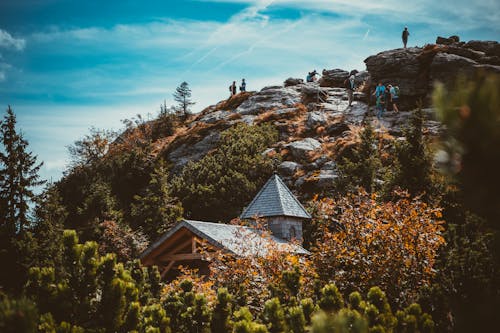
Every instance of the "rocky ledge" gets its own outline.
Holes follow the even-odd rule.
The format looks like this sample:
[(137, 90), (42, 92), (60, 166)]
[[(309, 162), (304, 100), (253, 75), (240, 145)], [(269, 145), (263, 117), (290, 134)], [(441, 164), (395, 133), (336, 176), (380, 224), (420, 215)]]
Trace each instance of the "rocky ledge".
[[(388, 140), (403, 140), (403, 128), (407, 125), (416, 101), (420, 99), (428, 102), (434, 83), (439, 81), (450, 85), (460, 72), (468, 76), (479, 70), (500, 72), (499, 62), (500, 48), (498, 42), (485, 42), (471, 41), (467, 43), (459, 42), (458, 36), (449, 39), (438, 38), (439, 43), (418, 48), (398, 49), (385, 51), (365, 59), (367, 71), (356, 72), (355, 76), (358, 88), (353, 105), (349, 107), (343, 82), (349, 73), (340, 69), (324, 70), (322, 80), (314, 83), (305, 83), (300, 79), (289, 78), (280, 86), (267, 87), (258, 92), (243, 93), (209, 107), (189, 120), (187, 129), (171, 138), (160, 152), (171, 164), (173, 173), (178, 173), (187, 162), (199, 160), (216, 147), (222, 131), (240, 122), (254, 125), (271, 122), (279, 131), (279, 140), (262, 153), (282, 157), (278, 171), (291, 187), (301, 193), (310, 193), (330, 189), (337, 177), (336, 162), (341, 156), (359, 141), (360, 130), (368, 121)], [(375, 116), (375, 109), (370, 103), (370, 94), (377, 81), (399, 85), (403, 103), (399, 114), (388, 110), (380, 121)], [(440, 123), (436, 121), (433, 109), (424, 105), (426, 135), (438, 135), (442, 129)]]

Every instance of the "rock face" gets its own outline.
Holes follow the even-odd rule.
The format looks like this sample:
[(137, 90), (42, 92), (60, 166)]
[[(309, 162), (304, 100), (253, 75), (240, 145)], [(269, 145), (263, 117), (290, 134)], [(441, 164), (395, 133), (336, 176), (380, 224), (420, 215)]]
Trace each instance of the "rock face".
[[(198, 160), (217, 147), (222, 131), (241, 122), (251, 125), (271, 123), (278, 131), (278, 141), (260, 153), (282, 161), (277, 168), (278, 172), (293, 189), (300, 190), (303, 195), (333, 190), (337, 176), (337, 161), (344, 151), (355, 144), (361, 127), (370, 122), (377, 131), (394, 140), (402, 139), (404, 129), (408, 124), (416, 100), (426, 98), (432, 92), (435, 81), (451, 84), (459, 72), (470, 76), (480, 69), (500, 73), (500, 50), (497, 42), (472, 41), (465, 43), (453, 37), (438, 39), (439, 44), (419, 48), (397, 49), (382, 52), (365, 60), (367, 70), (355, 74), (356, 87), (368, 89), (355, 92), (353, 105), (348, 108), (347, 93), (342, 84), (349, 72), (338, 69), (324, 71), (321, 82), (305, 83), (300, 79), (289, 78), (280, 86), (267, 87), (257, 92), (242, 93), (208, 107), (201, 113), (191, 118), (179, 135), (167, 141), (160, 153), (168, 160), (173, 175), (179, 173), (188, 162)], [(401, 94), (400, 113), (386, 111), (380, 121), (376, 119), (373, 103), (369, 103), (370, 89), (379, 81), (399, 86)], [(443, 129), (436, 119), (433, 108), (423, 108), (425, 135), (439, 135)]]
[(498, 65), (500, 61), (500, 43), (490, 41), (471, 41), (467, 43), (461, 42), (458, 36), (452, 36), (448, 38), (438, 37), (438, 45), (427, 45), (423, 48), (413, 48), (389, 50), (367, 58), (365, 62), (372, 81), (372, 90), (379, 81), (386, 85), (390, 83), (394, 86), (399, 86), (400, 92), (400, 107), (405, 108), (413, 108), (418, 100), (422, 100), (425, 105), (430, 105), (430, 96), (433, 90), (435, 81), (451, 84), (455, 81), (458, 75), (471, 75), (480, 70), (492, 72), (500, 72)]
[(320, 86), (325, 87), (344, 87), (344, 83), (345, 79), (349, 76), (349, 72), (341, 69), (337, 69), (327, 70), (324, 69), (322, 72), (322, 76), (320, 80), (319, 81)]
[(439, 36), (436, 40), (436, 44), (450, 45), (451, 44), (460, 42), (460, 40), (459, 36), (451, 36), (448, 38), (443, 37)]
[(308, 154), (313, 151), (320, 148), (321, 146), (320, 142), (315, 139), (311, 138), (307, 138), (302, 140), (293, 142), (284, 146), (289, 149), (293, 157), (299, 160), (308, 160)]
[(301, 97), (300, 93), (290, 87), (274, 86), (264, 88), (259, 92), (253, 95), (241, 104), (235, 111), (242, 115), (256, 115), (270, 109), (292, 107), (301, 101)]
[(284, 81), (284, 86), (286, 87), (298, 85), (304, 83), (303, 79), (297, 78), (289, 78)]

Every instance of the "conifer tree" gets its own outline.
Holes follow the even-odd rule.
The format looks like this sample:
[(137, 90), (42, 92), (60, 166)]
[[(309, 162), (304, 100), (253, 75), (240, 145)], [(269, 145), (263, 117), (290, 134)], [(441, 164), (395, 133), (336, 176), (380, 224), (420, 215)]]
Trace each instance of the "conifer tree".
[(423, 134), (423, 114), (421, 108), (417, 108), (413, 113), (410, 119), (410, 125), (404, 130), (405, 140), (395, 143), (395, 161), (385, 185), (385, 192), (390, 195), (391, 192), (396, 186), (409, 191), (410, 194), (414, 196), (424, 193), (428, 196), (432, 195), (434, 191), (432, 179), (432, 173), (433, 169), (431, 156)]
[(11, 236), (17, 233), (23, 233), (29, 223), (28, 218), (29, 203), (35, 196), (31, 188), (45, 183), (40, 181), (38, 173), (43, 163), (37, 164), (35, 155), (28, 151), (28, 143), (16, 129), (16, 117), (9, 105), (3, 120), (0, 124), (0, 141), (4, 148), (0, 150), (0, 201), (1, 213), (0, 220), (3, 228)]
[(19, 292), (33, 256), (34, 244), (33, 238), (30, 232), (29, 203), (34, 198), (33, 187), (43, 184), (39, 179), (38, 172), (42, 164), (36, 164), (36, 156), (27, 150), (29, 144), (16, 129), (16, 117), (9, 105), (3, 120), (0, 124), (0, 163), (0, 261), (2, 265), (0, 272), (0, 288), (12, 292)]
[(145, 234), (153, 241), (161, 234), (167, 230), (182, 217), (183, 211), (181, 204), (173, 197), (170, 185), (169, 185), (166, 167), (160, 162), (159, 166), (155, 169), (151, 176), (151, 179), (143, 194), (134, 196), (134, 201), (131, 210), (131, 214), (134, 221), (134, 225), (141, 225)]
[(35, 215), (36, 223), (33, 231), (36, 236), (37, 243), (35, 256), (37, 265), (42, 266), (62, 267), (59, 265), (61, 258), (62, 238), (64, 227), (64, 221), (67, 215), (66, 209), (61, 202), (61, 198), (56, 186), (49, 184), (42, 194), (38, 196), (36, 200)]
[(350, 192), (355, 191), (358, 186), (363, 187), (366, 191), (370, 193), (376, 190), (376, 175), (380, 172), (381, 164), (377, 142), (373, 127), (367, 123), (360, 135), (361, 140), (360, 144), (354, 149), (351, 156), (347, 156), (338, 161), (339, 177), (337, 181), (337, 186), (338, 190)]
[(184, 81), (181, 85), (177, 87), (175, 93), (173, 94), (174, 100), (178, 103), (177, 110), (180, 114), (181, 117), (186, 118), (189, 113), (191, 112), (190, 107), (191, 106), (195, 104), (195, 102), (192, 102), (191, 97), (192, 94), (190, 89), (188, 83)]

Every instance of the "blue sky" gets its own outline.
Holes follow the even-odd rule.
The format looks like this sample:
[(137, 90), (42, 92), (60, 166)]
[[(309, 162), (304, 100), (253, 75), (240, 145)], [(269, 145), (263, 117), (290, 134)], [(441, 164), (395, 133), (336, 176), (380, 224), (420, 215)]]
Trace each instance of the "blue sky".
[(320, 71), (324, 68), (364, 69), (363, 60), (370, 55), (386, 49), (401, 47), (400, 32), (406, 24), (411, 32), (409, 45), (421, 45), (434, 42), (437, 35), (447, 36), (457, 34), (464, 40), (476, 39), (497, 40), (500, 35), (500, 0), (481, 0), (474, 2), (462, 0), (383, 1), (351, 0), (160, 0), (147, 1), (123, 0), (119, 1), (75, 0), (0, 0), (0, 108), (4, 111), (9, 103), (18, 116), (19, 126), (30, 143), (31, 150), (45, 162), (42, 178), (58, 180), (67, 162), (67, 146), (87, 133), (89, 127), (120, 129), (120, 120), (138, 115), (156, 114), (162, 101), (172, 104), (172, 91), (183, 81), (187, 81), (192, 88), (196, 111), (227, 97), (230, 82), (246, 78), (249, 90), (257, 90), (267, 85), (280, 84), (288, 77), (304, 77), (312, 68)]

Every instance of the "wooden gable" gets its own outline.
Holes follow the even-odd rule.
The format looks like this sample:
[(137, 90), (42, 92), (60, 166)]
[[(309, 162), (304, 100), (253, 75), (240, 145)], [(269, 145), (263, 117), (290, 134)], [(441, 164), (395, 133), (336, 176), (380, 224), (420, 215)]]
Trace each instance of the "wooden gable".
[(158, 266), (162, 279), (167, 277), (171, 270), (181, 265), (187, 267), (199, 269), (202, 274), (208, 274), (208, 263), (200, 252), (202, 248), (211, 247), (213, 251), (217, 249), (207, 244), (206, 240), (201, 238), (190, 230), (186, 228), (180, 228), (173, 234), (141, 259), (142, 264), (147, 266), (154, 265)]

